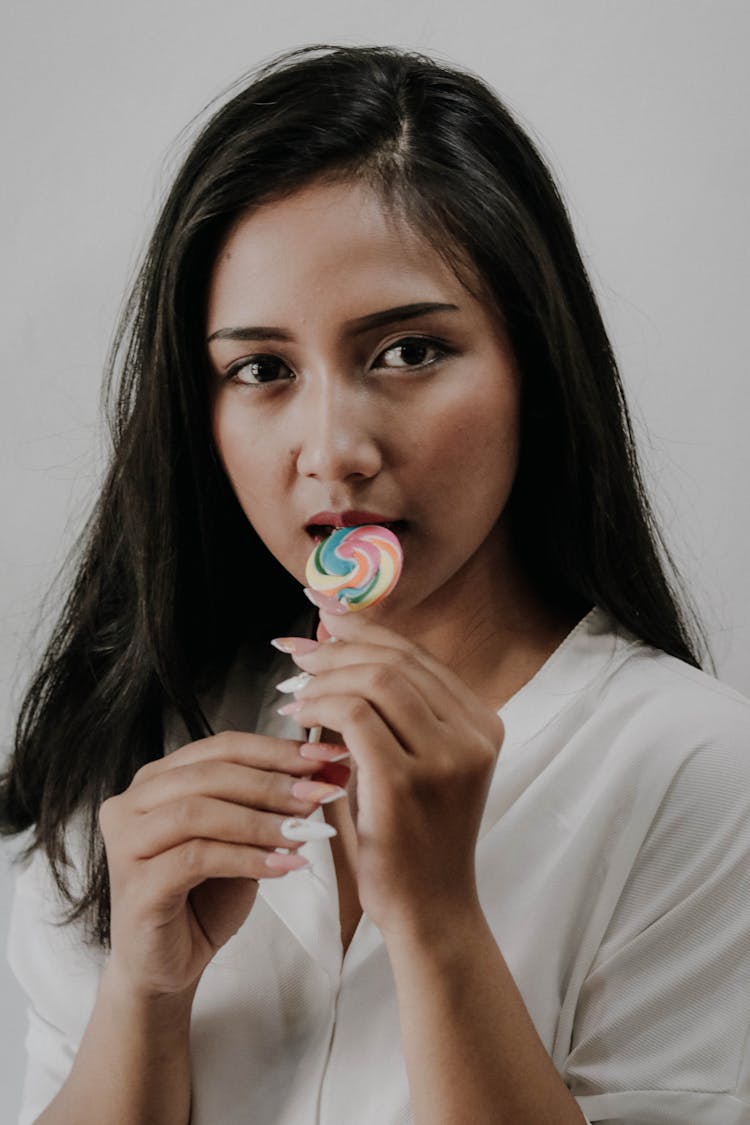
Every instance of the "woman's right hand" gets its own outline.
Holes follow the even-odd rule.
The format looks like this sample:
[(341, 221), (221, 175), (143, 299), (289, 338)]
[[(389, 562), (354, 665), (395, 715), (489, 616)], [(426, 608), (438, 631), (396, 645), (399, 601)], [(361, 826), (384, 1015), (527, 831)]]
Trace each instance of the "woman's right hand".
[[(279, 830), (286, 817), (307, 817), (335, 787), (310, 778), (327, 769), (345, 780), (346, 766), (324, 767), (324, 756), (334, 753), (321, 745), (310, 749), (317, 761), (300, 755), (300, 743), (240, 732), (225, 732), (190, 744), (141, 768), (126, 791), (103, 802), (99, 817), (107, 855), (111, 892), (111, 954), (108, 970), (124, 988), (145, 999), (192, 991), (213, 954), (240, 928), (255, 902), (259, 878), (278, 878), (306, 864), (303, 858), (294, 854), (300, 844), (287, 840)], [(274, 852), (277, 847), (289, 849), (289, 856)]]

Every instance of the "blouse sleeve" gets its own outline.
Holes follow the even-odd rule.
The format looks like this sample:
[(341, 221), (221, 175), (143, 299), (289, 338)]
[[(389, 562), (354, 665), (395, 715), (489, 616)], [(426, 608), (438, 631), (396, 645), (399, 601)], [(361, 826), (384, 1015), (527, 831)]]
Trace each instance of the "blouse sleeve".
[(579, 997), (565, 1079), (589, 1121), (605, 1125), (750, 1125), (750, 741), (747, 714), (723, 747), (704, 744), (690, 754), (676, 774), (645, 839)]
[(16, 879), (8, 939), (8, 958), (10, 966), (27, 998), (26, 1070), (19, 1125), (30, 1125), (49, 1104), (66, 1080), (94, 1005), (103, 955), (84, 943), (79, 927), (59, 924), (62, 913), (60, 897), (51, 875), (45, 855), (38, 850)]

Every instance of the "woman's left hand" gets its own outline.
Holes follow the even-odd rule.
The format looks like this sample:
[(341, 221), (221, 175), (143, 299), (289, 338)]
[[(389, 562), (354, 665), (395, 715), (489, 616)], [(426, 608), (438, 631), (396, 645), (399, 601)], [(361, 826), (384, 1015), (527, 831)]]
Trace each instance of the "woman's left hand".
[(475, 850), (480, 823), (504, 731), (500, 718), (456, 675), (421, 648), (392, 631), (365, 620), (360, 614), (344, 616), (321, 613), (321, 622), (338, 643), (326, 643), (305, 654), (294, 654), (295, 664), (313, 676), (295, 695), (294, 719), (306, 727), (320, 726), (339, 733), (357, 768), (358, 887), (362, 908), (385, 935), (415, 924), (423, 926), (453, 910), (476, 909)]

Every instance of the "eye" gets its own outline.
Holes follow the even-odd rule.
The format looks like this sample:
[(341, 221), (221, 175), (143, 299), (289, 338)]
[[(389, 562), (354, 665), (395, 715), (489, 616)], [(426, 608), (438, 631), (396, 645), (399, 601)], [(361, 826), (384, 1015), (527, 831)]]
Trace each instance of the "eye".
[(233, 364), (227, 371), (226, 380), (245, 385), (262, 385), (293, 378), (293, 374), (288, 366), (277, 356), (261, 354), (247, 357)]
[(436, 341), (420, 337), (407, 337), (393, 343), (377, 357), (374, 366), (405, 370), (431, 366), (449, 353), (449, 349)]

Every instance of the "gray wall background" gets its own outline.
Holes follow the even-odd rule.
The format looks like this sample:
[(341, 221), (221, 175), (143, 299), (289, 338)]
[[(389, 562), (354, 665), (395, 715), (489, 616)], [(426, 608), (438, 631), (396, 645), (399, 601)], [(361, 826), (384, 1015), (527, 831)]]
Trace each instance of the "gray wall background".
[[(0, 756), (9, 746), (14, 710), (50, 619), (40, 604), (94, 496), (106, 446), (98, 418), (99, 377), (117, 312), (160, 196), (181, 150), (177, 135), (203, 106), (255, 63), (281, 49), (312, 42), (391, 43), (426, 50), (474, 70), (490, 81), (532, 131), (551, 162), (567, 199), (622, 366), (651, 490), (670, 545), (708, 628), (720, 677), (750, 695), (750, 613), (746, 577), (750, 566), (747, 317), (750, 246), (747, 217), (750, 180), (748, 133), (750, 7), (742, 0), (472, 0), (458, 4), (421, 0), (285, 2), (281, 0), (132, 0), (126, 5), (99, 0), (6, 5), (0, 28), (0, 80), (3, 174), (0, 178), (0, 349), (0, 569)], [(0, 1124), (15, 1121), (23, 1061), (24, 999), (0, 958)], [(0, 942), (3, 949), (12, 885), (11, 846), (0, 850)]]

